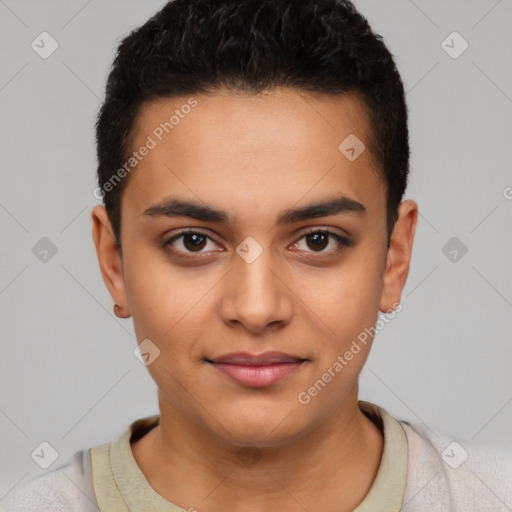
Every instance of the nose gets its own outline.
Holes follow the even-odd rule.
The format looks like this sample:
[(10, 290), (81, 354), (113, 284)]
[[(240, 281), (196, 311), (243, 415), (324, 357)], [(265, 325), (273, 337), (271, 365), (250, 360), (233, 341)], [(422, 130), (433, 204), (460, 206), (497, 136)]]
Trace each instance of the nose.
[(247, 261), (236, 253), (233, 256), (233, 267), (224, 280), (224, 287), (220, 307), (220, 314), (223, 321), (231, 327), (237, 326), (256, 334), (260, 334), (269, 330), (273, 330), (289, 323), (293, 312), (293, 293), (282, 268), (272, 256), (270, 249), (264, 249), (262, 253), (252, 262)]

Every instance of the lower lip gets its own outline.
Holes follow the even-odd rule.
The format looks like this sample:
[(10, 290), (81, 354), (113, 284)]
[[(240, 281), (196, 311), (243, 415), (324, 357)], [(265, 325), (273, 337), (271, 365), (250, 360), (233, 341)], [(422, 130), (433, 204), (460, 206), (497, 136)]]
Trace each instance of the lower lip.
[(282, 363), (263, 366), (252, 366), (222, 363), (209, 363), (215, 368), (235, 381), (240, 384), (249, 387), (263, 387), (272, 385), (282, 380), (292, 374), (303, 362), (295, 363)]

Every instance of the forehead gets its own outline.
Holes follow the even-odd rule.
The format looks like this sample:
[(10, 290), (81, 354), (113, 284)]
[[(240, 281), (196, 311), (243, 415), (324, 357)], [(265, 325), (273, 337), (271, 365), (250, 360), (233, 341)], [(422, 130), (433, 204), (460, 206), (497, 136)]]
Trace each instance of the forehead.
[(260, 94), (242, 94), (223, 90), (187, 96), (160, 99), (144, 104), (134, 125), (132, 150), (136, 151), (145, 146), (151, 148), (139, 162), (129, 179), (125, 193), (130, 204), (140, 212), (169, 195), (196, 199), (225, 208), (227, 203), (239, 213), (277, 207), (288, 206), (339, 193), (364, 203), (371, 202), (376, 210), (383, 210), (385, 192), (379, 178), (380, 173), (370, 149), (370, 128), (366, 110), (360, 98), (355, 94), (333, 95), (318, 95), (286, 89), (278, 89)]

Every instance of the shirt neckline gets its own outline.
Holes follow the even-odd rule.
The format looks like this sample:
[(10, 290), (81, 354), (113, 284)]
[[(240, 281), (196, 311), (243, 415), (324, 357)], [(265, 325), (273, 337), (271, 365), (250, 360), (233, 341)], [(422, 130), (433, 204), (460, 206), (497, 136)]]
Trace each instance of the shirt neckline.
[[(131, 450), (130, 440), (137, 440), (159, 423), (160, 415), (137, 419), (128, 426), (119, 438), (109, 443), (108, 448), (102, 452), (91, 450), (93, 471), (102, 475), (102, 479), (94, 482), (98, 503), (112, 503), (112, 496), (107, 497), (107, 493), (117, 493), (116, 499), (125, 505), (128, 512), (145, 512), (150, 509), (154, 512), (186, 512), (185, 510), (166, 500), (152, 488), (136, 461)], [(359, 407), (364, 414), (380, 427), (384, 437), (383, 453), (376, 477), (368, 494), (353, 512), (399, 512), (402, 504), (407, 478), (407, 454), (408, 450), (406, 434), (398, 421), (377, 405), (364, 401), (359, 401)], [(105, 481), (107, 474), (111, 475), (111, 481)]]

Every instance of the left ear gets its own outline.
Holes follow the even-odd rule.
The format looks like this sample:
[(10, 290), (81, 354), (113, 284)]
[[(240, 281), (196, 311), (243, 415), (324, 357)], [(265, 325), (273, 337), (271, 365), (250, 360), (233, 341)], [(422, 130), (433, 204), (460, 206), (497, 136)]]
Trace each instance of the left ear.
[(409, 271), (412, 250), (418, 215), (418, 207), (415, 201), (409, 199), (402, 202), (398, 209), (399, 215), (393, 230), (387, 256), (386, 268), (383, 281), (383, 287), (380, 304), (380, 311), (384, 313), (389, 312), (393, 309), (393, 304), (397, 305), (400, 301), (402, 291), (405, 285)]

